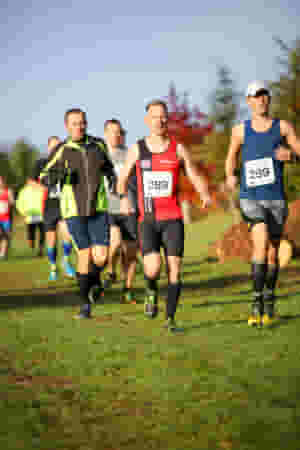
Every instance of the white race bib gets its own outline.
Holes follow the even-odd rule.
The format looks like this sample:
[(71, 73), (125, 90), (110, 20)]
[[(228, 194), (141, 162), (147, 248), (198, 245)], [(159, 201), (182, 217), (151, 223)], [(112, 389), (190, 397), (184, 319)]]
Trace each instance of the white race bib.
[(272, 184), (275, 182), (275, 174), (273, 162), (272, 158), (269, 157), (245, 162), (245, 169), (246, 181), (247, 187), (254, 187)]
[(7, 201), (2, 201), (4, 200), (0, 201), (0, 214), (7, 214), (9, 211), (9, 206)]
[(42, 216), (40, 215), (33, 215), (29, 217), (28, 223), (32, 223), (33, 224), (42, 222)]
[(173, 188), (173, 178), (172, 173), (168, 172), (160, 171), (143, 171), (144, 191), (144, 196), (150, 198), (167, 197), (171, 196)]

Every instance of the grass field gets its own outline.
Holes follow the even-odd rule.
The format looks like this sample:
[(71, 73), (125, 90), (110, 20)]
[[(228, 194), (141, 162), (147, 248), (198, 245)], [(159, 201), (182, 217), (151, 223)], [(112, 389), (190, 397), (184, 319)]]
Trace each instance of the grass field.
[[(218, 215), (209, 217), (199, 224), (188, 226), (184, 270), (184, 290), (177, 318), (183, 332), (172, 336), (162, 329), (166, 280), (162, 275), (161, 288), (160, 316), (152, 321), (143, 317), (143, 305), (119, 305), (119, 284), (106, 294), (104, 304), (95, 306), (95, 319), (88, 321), (73, 321), (72, 316), (79, 306), (74, 282), (66, 280), (51, 284), (47, 283), (48, 269), (46, 258), (31, 258), (29, 253), (22, 245), (23, 227), (18, 225), (11, 260), (1, 263), (0, 313), (0, 450), (57, 450), (134, 450), (151, 449), (174, 450), (267, 450), (294, 450), (300, 448), (300, 301), (300, 260), (296, 260), (281, 274), (278, 303), (281, 319), (271, 328), (258, 330), (247, 327), (250, 287), (247, 264), (242, 263), (218, 264), (208, 256), (208, 246), (231, 222), (230, 217)], [(142, 302), (143, 280), (139, 274), (136, 284), (137, 299)]]

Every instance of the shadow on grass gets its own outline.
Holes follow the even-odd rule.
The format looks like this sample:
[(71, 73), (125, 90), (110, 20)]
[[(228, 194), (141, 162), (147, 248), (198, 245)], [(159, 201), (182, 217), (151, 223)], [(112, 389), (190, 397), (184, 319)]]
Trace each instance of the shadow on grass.
[[(189, 331), (206, 328), (214, 328), (218, 326), (231, 325), (229, 326), (243, 324), (247, 326), (247, 319), (240, 319), (238, 320), (225, 320), (209, 321), (203, 322), (199, 324), (184, 328), (184, 331), (188, 333)], [(279, 316), (277, 320), (273, 324), (259, 328), (253, 328), (259, 330), (257, 331), (264, 330), (269, 330), (278, 328), (286, 324), (291, 321), (300, 319), (300, 314), (293, 315), (285, 315)]]
[(199, 290), (222, 289), (236, 285), (234, 284), (239, 284), (244, 283), (249, 281), (249, 274), (233, 274), (235, 275), (222, 276), (218, 278), (213, 278), (196, 282), (192, 281), (186, 281), (184, 284), (184, 290)]
[(278, 319), (275, 319), (277, 320), (266, 328), (270, 329), (276, 329), (284, 325), (293, 320), (300, 319), (300, 314), (290, 315), (290, 314), (288, 315), (279, 315)]
[[(55, 308), (62, 307), (71, 307), (81, 305), (82, 301), (76, 291), (61, 288), (59, 292), (49, 292), (49, 286), (45, 289), (38, 289), (36, 288), (32, 290), (22, 291), (22, 293), (10, 292), (1, 293), (0, 298), (0, 310), (23, 309), (42, 307), (51, 307)], [(96, 304), (120, 304), (121, 296), (121, 290), (117, 289), (107, 291), (104, 296)], [(142, 289), (135, 289), (138, 298), (142, 296), (145, 291)]]

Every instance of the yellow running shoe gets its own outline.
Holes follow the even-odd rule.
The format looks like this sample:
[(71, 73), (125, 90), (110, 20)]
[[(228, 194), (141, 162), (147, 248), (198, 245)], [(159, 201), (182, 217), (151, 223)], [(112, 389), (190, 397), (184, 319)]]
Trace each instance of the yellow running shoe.
[(263, 303), (260, 301), (254, 301), (251, 308), (251, 313), (248, 319), (248, 325), (251, 326), (255, 326), (259, 327), (262, 325), (263, 307)]
[(275, 313), (274, 306), (274, 301), (270, 301), (272, 302), (265, 302), (264, 308), (264, 312), (262, 320), (263, 324), (267, 326), (272, 324), (276, 321), (277, 317)]

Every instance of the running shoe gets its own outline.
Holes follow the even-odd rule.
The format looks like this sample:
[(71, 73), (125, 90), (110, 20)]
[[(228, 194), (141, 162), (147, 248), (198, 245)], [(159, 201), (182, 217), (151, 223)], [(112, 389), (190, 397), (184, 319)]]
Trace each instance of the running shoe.
[(53, 271), (50, 271), (49, 277), (49, 281), (57, 281), (58, 277), (58, 274), (56, 270), (51, 270)]
[(263, 301), (257, 301), (257, 300), (253, 302), (251, 308), (251, 313), (248, 319), (248, 325), (251, 326), (256, 326), (258, 327), (262, 325), (262, 321), (264, 306), (262, 302)]
[(73, 316), (74, 319), (90, 319), (92, 318), (91, 314), (86, 313), (82, 312), (78, 313), (78, 314)]
[(122, 298), (121, 302), (124, 303), (136, 304), (137, 303), (134, 297), (134, 295), (132, 291), (127, 289), (122, 291)]
[(175, 333), (180, 330), (179, 329), (176, 324), (175, 320), (170, 317), (169, 317), (166, 322), (165, 321), (164, 328), (165, 328), (171, 333)]
[(147, 317), (151, 318), (155, 318), (157, 316), (158, 312), (158, 295), (157, 291), (151, 290), (148, 289), (145, 298), (144, 309), (144, 313)]
[(269, 301), (264, 303), (264, 312), (262, 320), (263, 324), (264, 325), (268, 325), (273, 324), (277, 317), (275, 313), (275, 308), (274, 301)]
[(90, 302), (91, 303), (93, 304), (98, 302), (101, 297), (104, 295), (103, 288), (101, 285), (95, 285), (91, 287), (88, 294), (88, 298)]
[(74, 319), (90, 319), (91, 317), (91, 307), (90, 303), (89, 303), (82, 305), (82, 306), (79, 313), (73, 316)]
[(112, 284), (116, 282), (117, 280), (117, 278), (116, 273), (113, 273), (107, 272), (104, 279), (103, 284), (104, 289), (110, 288)]
[(264, 301), (264, 312), (262, 320), (264, 325), (269, 325), (273, 323), (276, 319), (277, 318), (275, 312), (275, 299), (276, 299), (273, 291), (271, 290), (266, 290), (263, 297)]

